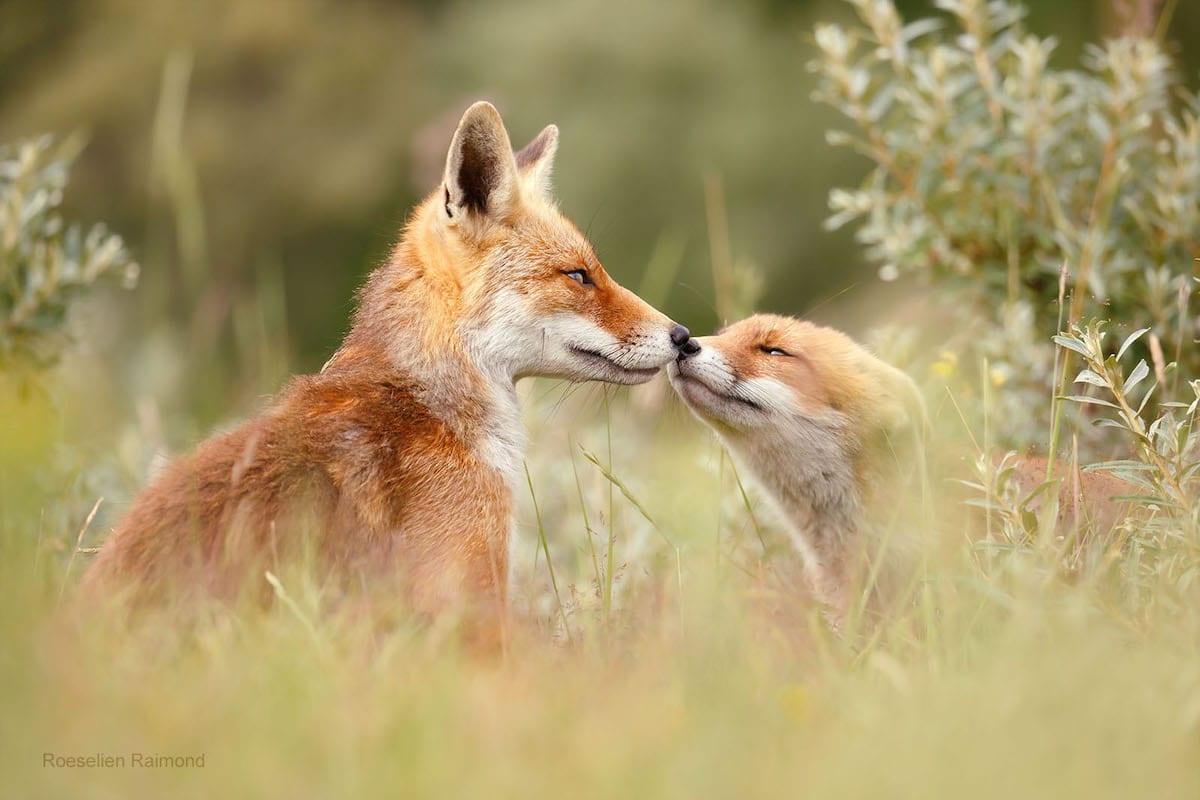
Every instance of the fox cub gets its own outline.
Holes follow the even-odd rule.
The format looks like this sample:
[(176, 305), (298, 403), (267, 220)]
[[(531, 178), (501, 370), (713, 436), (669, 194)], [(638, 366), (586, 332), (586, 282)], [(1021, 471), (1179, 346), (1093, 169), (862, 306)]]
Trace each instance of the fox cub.
[(319, 374), (294, 378), (263, 414), (173, 462), (139, 497), (102, 547), (85, 580), (87, 587), (132, 593), (197, 592), (227, 596), (262, 584), (264, 568), (298, 547), (294, 531), (302, 522), (316, 533), (310, 543), (332, 576), (356, 583), (369, 578), (395, 580), (415, 610), (432, 613), (457, 604), (492, 618), (504, 612), (514, 485), (522, 469), (524, 439), (514, 382), (528, 376), (634, 384), (650, 380), (688, 340), (688, 332), (611, 279), (581, 232), (558, 210), (548, 191), (559, 131), (552, 124), (516, 154), (495, 107), (480, 101), (466, 110), (450, 144), (442, 183), (412, 214), (390, 258), (365, 281), (348, 336)]
[(667, 369), (672, 385), (685, 404), (718, 435), (744, 469), (763, 486), (804, 562), (805, 571), (816, 596), (828, 606), (832, 623), (840, 629), (857, 601), (877, 610), (910, 578), (916, 530), (907, 530), (894, 512), (906, 505), (906, 492), (920, 499), (923, 468), (922, 443), (925, 416), (919, 392), (909, 376), (880, 360), (839, 331), (781, 316), (759, 314), (725, 328), (716, 335), (691, 340)]

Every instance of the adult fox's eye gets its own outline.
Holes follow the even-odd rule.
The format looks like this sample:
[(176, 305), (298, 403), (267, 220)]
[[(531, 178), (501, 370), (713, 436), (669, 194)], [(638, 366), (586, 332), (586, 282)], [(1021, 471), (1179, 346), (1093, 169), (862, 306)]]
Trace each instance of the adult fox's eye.
[(582, 285), (593, 285), (593, 281), (589, 277), (585, 270), (572, 270), (563, 272), (564, 275)]
[(763, 345), (759, 346), (760, 351), (770, 356), (789, 356), (790, 354), (780, 348), (770, 347)]

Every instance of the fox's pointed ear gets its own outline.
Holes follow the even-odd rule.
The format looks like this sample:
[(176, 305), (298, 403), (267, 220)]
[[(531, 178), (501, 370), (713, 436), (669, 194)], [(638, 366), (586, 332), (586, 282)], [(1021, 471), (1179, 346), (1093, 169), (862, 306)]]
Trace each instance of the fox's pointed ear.
[(508, 134), (497, 110), (489, 103), (481, 101), (472, 105), (463, 116), (453, 137), (447, 157), (444, 176), (444, 213), (452, 224), (468, 216), (504, 219), (518, 198), (517, 169)]
[(550, 124), (542, 132), (514, 156), (522, 182), (534, 193), (548, 197), (550, 193), (552, 168), (558, 144), (558, 129), (556, 125)]

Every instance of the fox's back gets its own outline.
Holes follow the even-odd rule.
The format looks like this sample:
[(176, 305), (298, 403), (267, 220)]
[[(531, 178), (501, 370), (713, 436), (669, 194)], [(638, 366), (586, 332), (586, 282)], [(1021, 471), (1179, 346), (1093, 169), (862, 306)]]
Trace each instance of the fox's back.
[(421, 530), (426, 537), (464, 536), (466, 527), (509, 514), (504, 477), (418, 400), (416, 382), (395, 378), (380, 380), (367, 375), (333, 373), (296, 378), (264, 415), (201, 444), (195, 452), (172, 463), (137, 499), (88, 574), (89, 583), (116, 580), (151, 590), (167, 585), (190, 587), (219, 595), (238, 590), (245, 571), (295, 555), (302, 544), (312, 545), (324, 564), (357, 573), (386, 570), (403, 552), (419, 574), (421, 544), (404, 539), (404, 530)]

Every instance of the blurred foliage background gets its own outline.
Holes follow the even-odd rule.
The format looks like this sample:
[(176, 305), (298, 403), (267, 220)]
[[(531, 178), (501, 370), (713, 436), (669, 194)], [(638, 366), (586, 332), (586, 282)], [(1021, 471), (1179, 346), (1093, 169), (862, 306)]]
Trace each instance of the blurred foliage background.
[[(88, 142), (74, 170), (64, 213), (85, 220), (104, 220), (123, 236), (145, 273), (135, 295), (105, 297), (100, 328), (88, 327), (88, 344), (121, 351), (119, 379), (99, 391), (158, 397), (165, 410), (202, 429), (274, 391), (288, 371), (317, 369), (345, 331), (354, 289), (391, 246), (408, 209), (435, 185), (449, 132), (469, 101), (489, 97), (501, 108), (517, 146), (552, 121), (563, 130), (556, 182), (564, 209), (590, 234), (611, 273), (699, 332), (708, 331), (732, 311), (715, 303), (710, 254), (765, 277), (758, 307), (795, 314), (809, 310), (852, 328), (880, 320), (879, 283), (848, 231), (823, 232), (830, 187), (857, 184), (868, 171), (866, 159), (825, 145), (824, 131), (838, 122), (835, 112), (811, 101), (814, 23), (850, 18), (851, 9), (841, 2), (761, 0), (733, 4), (692, 0), (646, 3), (592, 0), (567, 3), (370, 2), (59, 0), (9, 0), (0, 6), (0, 141), (82, 130)], [(1055, 64), (1077, 67), (1082, 46), (1133, 24), (1104, 0), (1033, 2), (1028, 28), (1060, 39)], [(1181, 43), (1200, 35), (1200, 7), (1179, 3), (1167, 37)], [(1192, 77), (1200, 66), (1197, 52), (1176, 52), (1181, 73)], [(928, 2), (903, 2), (899, 10), (910, 18), (930, 13)], [(650, 263), (671, 280), (643, 281)]]
[[(1005, 231), (978, 208), (1019, 194), (991, 189), (1012, 173), (1004, 128), (971, 142), (960, 135), (991, 113), (971, 82), (947, 124), (908, 113), (911, 93), (883, 125), (853, 126), (838, 111), (838, 67), (872, 66), (864, 90), (909, 89), (916, 72), (886, 70), (869, 44), (840, 60), (816, 46), (818, 22), (862, 32), (850, 4), (834, 0), (496, 2), (7, 0), (0, 4), (0, 586), (0, 699), (15, 724), (0, 729), (0, 771), (29, 796), (212, 796), (233, 787), (267, 796), (361, 796), (377, 785), (438, 797), (504, 790), (513, 796), (620, 795), (930, 796), (1187, 797), (1199, 794), (1200, 692), (1196, 395), (1194, 346), (1179, 373), (1156, 374), (1155, 329), (1174, 354), (1199, 327), (1193, 302), (1161, 322), (1157, 305), (1131, 289), (1082, 309), (1111, 317), (1108, 342), (1093, 324), (1050, 347), (1053, 283), (1007, 286)], [(903, 622), (929, 636), (877, 641), (858, 653), (824, 634), (791, 580), (765, 586), (756, 499), (709, 436), (656, 386), (611, 394), (597, 385), (521, 384), (530, 436), (528, 495), (520, 492), (513, 606), (550, 630), (603, 635), (604, 650), (549, 648), (496, 672), (456, 661), (433, 635), (402, 630), (389, 638), (319, 615), (321, 587), (291, 582), (298, 604), (189, 631), (167, 622), (134, 641), (92, 614), (76, 637), (49, 622), (93, 549), (167, 454), (185, 451), (214, 427), (254, 412), (293, 372), (317, 370), (346, 330), (356, 285), (386, 255), (410, 207), (435, 186), (454, 122), (479, 97), (497, 103), (518, 146), (551, 121), (562, 127), (556, 185), (565, 210), (589, 233), (611, 273), (699, 333), (753, 308), (803, 314), (873, 337), (878, 351), (920, 380), (959, 478), (977, 452), (975, 494), (941, 484), (935, 575)], [(1105, 434), (1139, 459), (1116, 462), (1162, 512), (1126, 526), (1111, 548), (1073, 548), (1044, 533), (1025, 498), (990, 458), (986, 412), (995, 438), (1035, 442), (1052, 417), (1048, 380), (1083, 369), (1088, 397), (1122, 402), (1098, 413)], [(1200, 5), (1174, 0), (1029, 0), (1028, 32), (1057, 38), (1049, 69), (1078, 70), (1087, 43), (1146, 27), (1165, 8), (1172, 91), (1200, 84)], [(904, 192), (871, 174), (877, 162), (826, 142), (827, 129), (878, 134), (907, 165), (930, 160), (922, 137), (972, 156), (966, 188), (932, 169), (919, 188), (935, 215), (953, 223), (947, 250), (974, 256), (947, 279), (916, 245), (897, 256), (881, 248), (925, 218), (888, 199)], [(104, 748), (211, 753), (211, 765), (181, 784), (179, 771), (47, 771), (35, 751), (46, 746), (82, 755)], [(1170, 156), (1157, 140), (1135, 150), (1136, 187), (1150, 186), (1153, 165), (1200, 163)], [(859, 187), (843, 210), (884, 211), (826, 232), (831, 189)], [(7, 363), (32, 354), (36, 363), (62, 362), (13, 393)], [(987, 507), (988, 549), (970, 538), (962, 498)], [(1059, 262), (1054, 239), (1017, 267), (1045, 278)], [(1194, 213), (1193, 174), (1172, 193), (1140, 192)], [(1086, 113), (1064, 113), (1049, 142), (1072, 141)], [(906, 22), (943, 14), (927, 0), (896, 3)], [(1155, 391), (1187, 404), (1126, 414)], [(1118, 360), (1109, 351), (1140, 325), (1155, 325)], [(1187, 251), (1163, 265), (1189, 289)], [(964, 316), (999, 336), (961, 341)], [(1155, 245), (1130, 257), (1140, 269), (1159, 265)], [(588, 557), (607, 542), (616, 550), (612, 569)], [(916, 43), (911, 64), (931, 64), (936, 47)], [(1195, 246), (1195, 230), (1179, 230), (1165, 241)], [(1016, 216), (1031, 228), (1047, 216), (1037, 207)], [(603, 582), (622, 610), (609, 625)], [(1082, 414), (1061, 443), (1077, 448)], [(941, 0), (978, 13), (983, 0)], [(1092, 275), (1121, 272), (1109, 258)], [(564, 591), (548, 581), (551, 556)], [(975, 426), (983, 447), (961, 441)]]

